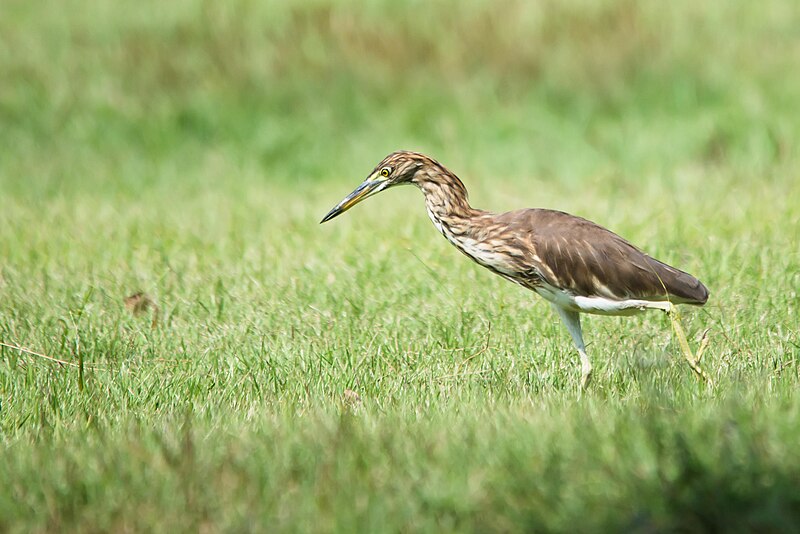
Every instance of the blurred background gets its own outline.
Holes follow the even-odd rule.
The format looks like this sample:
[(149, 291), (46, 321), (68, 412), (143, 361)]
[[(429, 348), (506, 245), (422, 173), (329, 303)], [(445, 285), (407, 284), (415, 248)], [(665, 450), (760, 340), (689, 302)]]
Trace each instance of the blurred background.
[(473, 188), (502, 188), (506, 178), (533, 178), (540, 188), (564, 188), (577, 194), (584, 182), (610, 183), (614, 188), (637, 187), (647, 180), (703, 179), (705, 170), (725, 166), (734, 185), (745, 174), (753, 181), (774, 179), (775, 167), (790, 159), (799, 128), (796, 111), (800, 97), (800, 11), (794, 1), (708, 1), (642, 2), (615, 0), (425, 2), (296, 0), (215, 2), (192, 0), (109, 3), (90, 0), (67, 0), (55, 8), (36, 2), (6, 0), (0, 20), (0, 137), (3, 188), (46, 194), (106, 187), (110, 181), (131, 193), (153, 186), (181, 191), (248, 181), (301, 185), (335, 177), (355, 184), (388, 152), (401, 148), (425, 151), (457, 170)]

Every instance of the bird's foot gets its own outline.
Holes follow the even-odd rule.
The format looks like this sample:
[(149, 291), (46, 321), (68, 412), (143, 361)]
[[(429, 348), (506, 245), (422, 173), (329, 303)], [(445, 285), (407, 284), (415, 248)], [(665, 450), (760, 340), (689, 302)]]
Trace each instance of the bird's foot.
[(709, 342), (708, 335), (710, 329), (706, 329), (703, 334), (701, 340), (697, 353), (693, 354), (689, 346), (688, 341), (680, 323), (680, 316), (677, 307), (672, 304), (667, 312), (684, 356), (691, 369), (695, 372), (698, 377), (705, 381), (708, 385), (713, 387), (713, 382), (711, 378), (699, 365), (700, 360)]
[(582, 369), (581, 381), (580, 385), (582, 391), (585, 391), (588, 387), (591, 381), (592, 375), (592, 369), (591, 365), (582, 364)]

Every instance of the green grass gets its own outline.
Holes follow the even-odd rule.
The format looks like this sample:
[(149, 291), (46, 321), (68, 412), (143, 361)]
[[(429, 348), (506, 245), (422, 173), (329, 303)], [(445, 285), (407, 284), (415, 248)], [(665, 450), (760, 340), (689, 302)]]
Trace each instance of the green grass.
[[(786, 530), (800, 525), (800, 430), (798, 302), (800, 283), (800, 116), (800, 11), (793, 2), (567, 2), (365, 3), (351, 1), (107, 3), (71, 0), (60, 9), (17, 0), (4, 4), (0, 34), (0, 342), (27, 349), (0, 348), (0, 531), (624, 531)], [(683, 311), (689, 340), (711, 327), (711, 343), (702, 363), (718, 385), (707, 391), (686, 366), (664, 315), (583, 319), (596, 374), (590, 392), (578, 395), (579, 364), (566, 331), (544, 301), (467, 261), (438, 235), (425, 216), (421, 194), (411, 188), (387, 191), (323, 227), (317, 221), (389, 152), (400, 147), (428, 152), (462, 176), (476, 206), (498, 211), (529, 206), (555, 207), (593, 219), (705, 281), (712, 295), (706, 308)], [(150, 294), (159, 305), (159, 316), (130, 314), (123, 299), (138, 290)]]

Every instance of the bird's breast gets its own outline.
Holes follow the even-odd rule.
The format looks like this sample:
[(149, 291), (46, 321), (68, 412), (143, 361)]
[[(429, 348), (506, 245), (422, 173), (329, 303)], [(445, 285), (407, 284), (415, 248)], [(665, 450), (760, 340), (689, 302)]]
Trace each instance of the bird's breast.
[(527, 269), (520, 257), (506, 246), (475, 228), (474, 222), (464, 218), (456, 218), (443, 216), (436, 208), (437, 206), (429, 204), (427, 209), (429, 217), (439, 232), (454, 246), (461, 252), (475, 262), (508, 280), (528, 288), (533, 289), (533, 278), (526, 276)]
[(491, 245), (491, 243), (477, 239), (465, 234), (461, 234), (451, 231), (445, 226), (441, 232), (448, 241), (460, 251), (478, 264), (514, 281), (518, 281), (518, 270), (514, 265), (509, 256)]

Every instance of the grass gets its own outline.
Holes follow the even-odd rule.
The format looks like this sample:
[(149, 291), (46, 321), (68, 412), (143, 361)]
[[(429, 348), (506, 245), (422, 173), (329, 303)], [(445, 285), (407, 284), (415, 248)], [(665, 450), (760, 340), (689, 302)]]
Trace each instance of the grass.
[[(787, 530), (797, 526), (800, 429), (798, 306), (800, 279), (799, 85), (800, 12), (791, 1), (674, 3), (471, 1), (463, 4), (368, 2), (147, 2), (131, 6), (72, 0), (61, 11), (30, 2), (9, 1), (0, 23), (0, 340), (0, 531), (230, 531)], [(717, 384), (709, 391), (692, 375), (663, 315), (584, 319), (595, 372), (591, 391), (578, 396), (579, 366), (567, 333), (543, 301), (466, 261), (435, 232), (424, 214), (421, 195), (411, 188), (388, 191), (324, 227), (316, 224), (386, 153), (399, 148), (423, 150), (455, 170), (470, 188), (473, 205), (495, 210), (542, 205), (580, 214), (611, 228), (660, 258), (699, 276), (712, 290), (707, 307), (682, 313), (691, 344), (707, 326), (712, 336), (702, 364)], [(124, 298), (143, 290), (158, 306), (133, 315)]]

